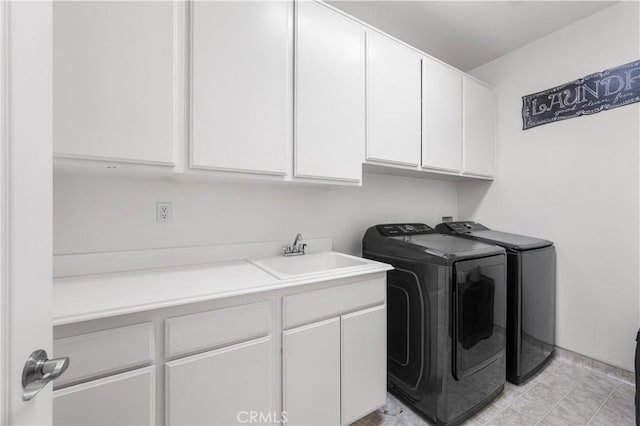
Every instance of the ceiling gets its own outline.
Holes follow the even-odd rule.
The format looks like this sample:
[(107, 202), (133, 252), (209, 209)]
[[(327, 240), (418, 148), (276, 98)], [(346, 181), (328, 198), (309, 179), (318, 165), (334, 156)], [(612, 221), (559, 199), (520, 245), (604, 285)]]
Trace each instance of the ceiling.
[(616, 3), (612, 1), (410, 1), (334, 1), (328, 3), (367, 23), (384, 31), (409, 44), (464, 71), (468, 71), (557, 30)]

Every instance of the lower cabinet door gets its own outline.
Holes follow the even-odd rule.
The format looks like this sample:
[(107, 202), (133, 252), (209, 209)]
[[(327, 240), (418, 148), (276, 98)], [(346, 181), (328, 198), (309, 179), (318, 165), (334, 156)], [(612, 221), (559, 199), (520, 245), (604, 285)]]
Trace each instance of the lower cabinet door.
[(153, 366), (112, 376), (54, 391), (53, 398), (53, 425), (155, 425), (155, 371)]
[(272, 377), (272, 342), (270, 336), (184, 358), (166, 363), (166, 424), (171, 425), (225, 425), (255, 423), (264, 424), (276, 423), (280, 420), (279, 413), (274, 412), (272, 393), (273, 382)]
[(386, 306), (380, 306), (342, 316), (341, 324), (342, 328), (342, 423), (347, 424), (363, 416), (384, 405), (386, 398)]
[(336, 425), (340, 423), (340, 318), (334, 318), (283, 332), (283, 410), (288, 420), (286, 424), (297, 425)]

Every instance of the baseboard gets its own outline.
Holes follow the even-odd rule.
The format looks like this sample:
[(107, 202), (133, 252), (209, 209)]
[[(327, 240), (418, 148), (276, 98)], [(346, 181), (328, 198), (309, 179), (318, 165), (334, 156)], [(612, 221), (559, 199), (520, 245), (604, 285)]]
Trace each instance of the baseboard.
[(581, 365), (599, 374), (611, 377), (613, 377), (626, 383), (635, 386), (635, 373), (619, 367), (608, 364), (603, 362), (563, 348), (556, 346), (556, 357), (560, 359), (564, 359), (573, 364)]

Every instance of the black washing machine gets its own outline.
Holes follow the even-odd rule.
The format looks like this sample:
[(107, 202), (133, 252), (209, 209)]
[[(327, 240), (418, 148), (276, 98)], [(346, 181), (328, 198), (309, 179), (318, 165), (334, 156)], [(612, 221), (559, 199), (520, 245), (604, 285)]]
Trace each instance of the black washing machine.
[(387, 318), (388, 350), (387, 367), (388, 389), (428, 419), (440, 425), (458, 424), (480, 410), (502, 391), (505, 383), (506, 299), (506, 256), (503, 248), (438, 233), (425, 224), (389, 224), (373, 226), (367, 230), (363, 239), (363, 257), (392, 264), (396, 268), (387, 274)]
[(507, 255), (507, 379), (516, 384), (524, 382), (547, 364), (554, 354), (555, 334), (556, 258), (554, 244), (550, 241), (514, 234), (495, 231), (475, 222), (446, 222), (436, 226), (437, 231), (478, 241), (502, 246), (506, 249)]

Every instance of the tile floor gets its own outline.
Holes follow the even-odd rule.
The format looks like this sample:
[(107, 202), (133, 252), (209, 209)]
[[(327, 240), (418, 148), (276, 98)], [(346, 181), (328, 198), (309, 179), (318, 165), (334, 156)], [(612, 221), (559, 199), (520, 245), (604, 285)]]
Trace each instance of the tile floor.
[[(520, 387), (507, 382), (504, 392), (488, 406), (466, 422), (465, 425), (554, 425), (635, 426), (634, 403), (635, 388), (629, 382), (622, 380), (617, 376), (565, 358), (556, 357), (547, 367)], [(357, 422), (356, 426), (399, 425), (430, 425), (393, 396), (389, 394), (387, 405)]]

